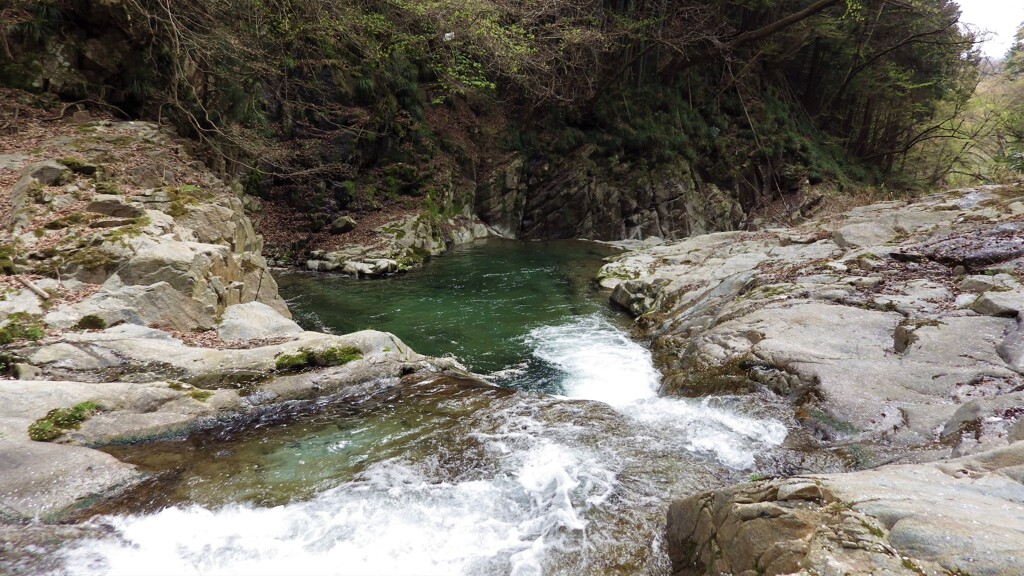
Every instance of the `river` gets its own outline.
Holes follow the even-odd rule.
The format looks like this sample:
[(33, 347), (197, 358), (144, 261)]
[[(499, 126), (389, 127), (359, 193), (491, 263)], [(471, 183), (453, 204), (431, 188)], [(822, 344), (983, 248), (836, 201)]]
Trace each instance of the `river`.
[(658, 397), (660, 376), (647, 349), (629, 335), (629, 319), (611, 308), (591, 280), (608, 249), (594, 243), (527, 243), (493, 240), (459, 248), (416, 271), (377, 281), (359, 281), (336, 276), (294, 273), (278, 278), (297, 320), (307, 328), (341, 333), (369, 328), (393, 332), (421, 354), (454, 356), (493, 385), (437, 375), (384, 383), (379, 394), (355, 400), (322, 400), (298, 417), (273, 416), (196, 435), (186, 440), (107, 450), (156, 474), (155, 480), (91, 520), (109, 536), (72, 543), (62, 553), (67, 574), (511, 574), (665, 574), (669, 571), (661, 534), (665, 509), (671, 498), (750, 477), (788, 435), (770, 401), (758, 395), (681, 399)]

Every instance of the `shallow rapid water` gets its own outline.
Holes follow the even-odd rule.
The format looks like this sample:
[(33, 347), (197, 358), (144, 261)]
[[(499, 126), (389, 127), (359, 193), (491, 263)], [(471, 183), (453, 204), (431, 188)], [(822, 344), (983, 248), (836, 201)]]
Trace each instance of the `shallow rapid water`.
[(450, 352), (478, 372), (490, 374), (495, 387), (445, 376), (379, 382), (377, 395), (321, 402), (311, 414), (297, 418), (272, 417), (155, 446), (111, 448), (115, 454), (160, 474), (158, 480), (92, 521), (110, 536), (69, 545), (64, 552), (68, 574), (106, 574), (665, 574), (669, 570), (660, 539), (665, 508), (672, 498), (750, 475), (762, 456), (784, 441), (787, 429), (754, 398), (665, 399), (657, 396), (660, 377), (647, 350), (628, 335), (625, 318), (609, 308), (588, 282), (602, 253), (599, 247), (582, 243), (539, 245), (489, 241), (433, 261), (422, 270), (380, 282), (357, 283), (332, 276), (299, 275), (282, 278), (282, 290), (305, 326), (339, 331), (368, 328), (392, 331), (420, 352), (437, 355)]

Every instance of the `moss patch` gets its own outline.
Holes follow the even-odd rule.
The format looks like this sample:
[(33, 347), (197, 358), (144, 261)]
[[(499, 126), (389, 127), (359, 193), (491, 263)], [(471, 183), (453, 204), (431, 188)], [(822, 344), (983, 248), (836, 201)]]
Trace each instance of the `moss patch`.
[(16, 245), (12, 243), (0, 243), (0, 272), (7, 275), (14, 274), (15, 270), (14, 258), (17, 254)]
[(89, 176), (95, 175), (97, 171), (97, 166), (89, 163), (79, 158), (71, 157), (58, 159), (58, 162), (70, 169), (73, 173)]
[(170, 205), (166, 212), (169, 215), (174, 218), (179, 218), (188, 215), (191, 211), (190, 206), (199, 204), (204, 200), (211, 198), (211, 194), (205, 192), (199, 187), (192, 185), (184, 185), (177, 187), (169, 187), (164, 189), (169, 193)]
[(37, 420), (28, 427), (28, 432), (31, 439), (37, 441), (51, 441), (63, 435), (67, 430), (78, 429), (83, 422), (100, 410), (100, 406), (93, 402), (82, 402), (70, 408), (60, 408), (52, 410), (44, 417)]
[(88, 224), (94, 217), (90, 214), (83, 212), (74, 212), (72, 213), (44, 224), (44, 228), (51, 230), (56, 230), (68, 228), (74, 226)]
[(204, 402), (208, 399), (214, 394), (212, 391), (193, 388), (189, 394), (193, 399), (200, 402)]
[(339, 366), (362, 358), (360, 350), (350, 346), (343, 347), (333, 347), (317, 350), (302, 348), (293, 354), (282, 354), (275, 360), (275, 368), (279, 371), (299, 370), (313, 366), (322, 367)]
[(0, 328), (0, 345), (5, 345), (24, 340), (28, 340), (33, 341), (41, 339), (46, 335), (40, 317), (22, 312), (18, 312), (8, 316), (6, 324)]
[(107, 328), (107, 322), (102, 318), (93, 314), (83, 316), (75, 325), (73, 329), (80, 330), (101, 330)]
[(304, 349), (300, 349), (296, 354), (283, 354), (276, 359), (275, 368), (280, 371), (295, 370), (301, 369), (311, 364), (311, 354), (309, 350)]

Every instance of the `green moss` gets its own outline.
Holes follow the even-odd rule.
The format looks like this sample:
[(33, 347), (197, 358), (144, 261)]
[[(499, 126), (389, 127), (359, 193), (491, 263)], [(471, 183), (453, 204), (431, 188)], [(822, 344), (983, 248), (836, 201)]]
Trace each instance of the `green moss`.
[(80, 330), (101, 330), (107, 328), (107, 322), (102, 318), (93, 314), (83, 316), (75, 325), (73, 329)]
[(151, 220), (144, 216), (132, 219), (131, 223), (114, 229), (105, 236), (107, 240), (127, 246), (127, 239), (137, 237), (143, 233), (143, 228), (151, 224)]
[(190, 206), (198, 204), (203, 200), (209, 197), (200, 187), (192, 185), (184, 185), (177, 187), (170, 187), (163, 189), (168, 193), (170, 201), (170, 207), (165, 212), (173, 218), (179, 218), (185, 216), (191, 212)]
[(666, 378), (663, 386), (666, 393), (683, 396), (702, 396), (710, 394), (727, 394), (744, 392), (752, 389), (755, 384), (749, 377), (751, 364), (751, 359), (747, 356), (741, 356), (719, 365), (695, 365), (683, 370), (677, 371)]
[(194, 389), (188, 394), (194, 399), (200, 402), (204, 402), (214, 394), (212, 391), (199, 389)]
[(18, 312), (8, 316), (6, 324), (0, 328), (0, 345), (5, 345), (24, 340), (34, 341), (45, 337), (45, 330), (38, 316), (33, 315), (22, 312)]
[(29, 426), (28, 432), (31, 439), (37, 441), (51, 441), (63, 435), (67, 430), (78, 429), (83, 422), (100, 410), (100, 406), (93, 402), (82, 402), (70, 408), (60, 408), (52, 410), (44, 417), (37, 420)]
[(0, 356), (0, 374), (8, 374), (13, 369), (14, 365), (18, 360), (14, 356), (10, 354), (2, 353)]
[(360, 350), (350, 346), (345, 347), (333, 347), (318, 351), (313, 351), (313, 358), (316, 365), (326, 367), (343, 365), (356, 360), (363, 359)]
[(280, 371), (296, 370), (304, 368), (311, 364), (311, 352), (306, 349), (300, 349), (296, 354), (283, 354), (276, 359), (275, 364), (275, 368)]
[(119, 186), (113, 181), (98, 181), (95, 185), (96, 192), (100, 194), (119, 195), (123, 194), (123, 192)]
[(71, 264), (77, 265), (87, 270), (102, 269), (111, 269), (116, 263), (115, 257), (100, 247), (90, 246), (78, 250), (72, 253), (67, 262)]
[(96, 165), (90, 164), (79, 158), (69, 157), (60, 159), (59, 158), (58, 162), (70, 169), (73, 173), (89, 176), (95, 175), (98, 169)]
[(354, 347), (347, 346), (343, 347), (329, 347), (324, 349), (314, 350), (306, 348), (301, 348), (294, 354), (283, 354), (276, 359), (275, 368), (280, 371), (300, 370), (311, 366), (324, 367), (339, 366), (362, 358), (361, 351)]
[(852, 423), (838, 419), (820, 410), (814, 409), (808, 410), (808, 415), (816, 421), (828, 427), (837, 432), (844, 434), (858, 434), (861, 430)]
[(92, 220), (93, 216), (84, 212), (75, 212), (49, 222), (44, 225), (44, 228), (54, 230), (64, 229), (72, 226), (85, 224)]
[(878, 527), (863, 520), (860, 520), (860, 524), (873, 536), (877, 538), (884, 538), (885, 534), (883, 530)]
[(7, 275), (14, 274), (15, 270), (14, 258), (16, 254), (16, 245), (13, 243), (0, 243), (0, 271)]

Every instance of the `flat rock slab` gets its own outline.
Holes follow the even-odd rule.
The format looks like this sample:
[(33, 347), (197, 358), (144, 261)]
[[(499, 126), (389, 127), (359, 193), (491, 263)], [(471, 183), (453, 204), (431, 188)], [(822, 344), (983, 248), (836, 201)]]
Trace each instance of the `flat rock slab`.
[(143, 475), (132, 466), (102, 452), (86, 448), (37, 442), (0, 439), (0, 516), (7, 516), (14, 520), (33, 519), (55, 519), (94, 498), (114, 493), (141, 480)]

